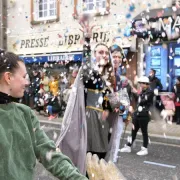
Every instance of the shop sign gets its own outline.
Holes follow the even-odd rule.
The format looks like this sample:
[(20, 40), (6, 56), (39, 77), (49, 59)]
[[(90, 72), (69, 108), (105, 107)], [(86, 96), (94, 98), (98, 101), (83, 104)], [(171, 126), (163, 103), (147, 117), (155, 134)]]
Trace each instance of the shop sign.
[[(153, 31), (160, 32), (165, 32), (168, 37), (168, 39), (173, 39), (178, 37), (179, 35), (180, 20), (180, 16), (176, 16), (175, 18), (169, 17), (165, 17), (159, 18), (155, 21), (147, 21), (146, 19), (142, 18), (142, 20), (137, 20), (135, 23), (135, 31), (138, 32), (145, 32), (155, 30)], [(163, 35), (162, 36), (163, 38)]]
[(81, 61), (82, 59), (82, 53), (71, 54), (67, 53), (60, 53), (62, 54), (57, 54), (53, 55), (55, 54), (40, 56), (20, 56), (20, 58), (22, 58), (26, 64), (34, 63), (38, 63), (53, 62), (71, 61)]
[[(70, 52), (75, 51), (73, 52), (82, 51), (83, 49), (83, 35), (81, 31), (77, 30), (74, 30), (67, 33), (61, 32), (53, 33), (55, 32), (48, 32), (50, 33), (45, 32), (41, 34), (28, 34), (28, 36), (21, 35), (17, 36), (8, 36), (8, 51), (11, 51), (17, 53), (15, 54), (27, 55), (40, 54), (45, 53), (66, 52)], [(118, 28), (104, 28), (96, 27), (94, 30), (92, 37), (93, 42), (92, 40), (91, 46), (93, 47), (98, 43), (104, 43), (108, 45), (112, 45), (114, 37), (118, 36), (122, 36), (122, 34), (118, 32)], [(128, 38), (123, 37), (121, 43), (125, 46), (128, 45), (131, 43)]]

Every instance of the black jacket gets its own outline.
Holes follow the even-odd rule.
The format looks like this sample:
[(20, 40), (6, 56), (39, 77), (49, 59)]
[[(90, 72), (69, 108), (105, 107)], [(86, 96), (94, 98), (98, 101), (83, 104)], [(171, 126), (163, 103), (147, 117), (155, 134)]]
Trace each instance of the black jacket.
[(176, 99), (175, 100), (176, 102), (179, 98), (180, 101), (180, 84), (175, 84), (175, 87), (174, 85), (173, 91), (175, 94)]
[(149, 110), (151, 106), (153, 103), (153, 95), (154, 95), (152, 90), (149, 88), (147, 89), (142, 91), (140, 95), (138, 97), (137, 107), (135, 113), (138, 116), (149, 116)]
[(160, 81), (157, 77), (154, 76), (154, 77), (149, 76), (150, 83), (150, 87), (152, 90), (157, 89), (160, 91), (164, 88), (163, 87)]
[(61, 109), (61, 108), (58, 97), (57, 97), (50, 99), (49, 103), (47, 104), (53, 107), (52, 108), (53, 113), (59, 113)]

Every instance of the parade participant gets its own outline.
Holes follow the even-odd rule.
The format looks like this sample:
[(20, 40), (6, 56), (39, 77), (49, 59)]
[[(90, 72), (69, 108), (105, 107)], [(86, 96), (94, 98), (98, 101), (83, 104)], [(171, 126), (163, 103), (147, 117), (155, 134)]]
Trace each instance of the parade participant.
[[(113, 112), (111, 112), (108, 118), (109, 123), (111, 128), (110, 127), (110, 132), (109, 137), (110, 141), (107, 155), (106, 156), (106, 160), (108, 161), (117, 162), (118, 156), (118, 152), (120, 144), (120, 141), (124, 126), (122, 122), (127, 120), (127, 115), (126, 113), (130, 105), (130, 101), (129, 99), (127, 87), (128, 87), (128, 80), (125, 76), (121, 76), (121, 74), (122, 72), (120, 67), (122, 62), (123, 56), (122, 50), (118, 45), (114, 45), (110, 47), (110, 51), (113, 65), (115, 73), (115, 78), (116, 82), (114, 87), (114, 91), (115, 93), (118, 92), (118, 96), (120, 96), (116, 98), (120, 98), (122, 103), (122, 101), (123, 99), (124, 101), (124, 105), (122, 104), (119, 107), (115, 108)], [(126, 106), (125, 104), (126, 102)], [(126, 115), (126, 119), (125, 117)], [(112, 136), (111, 134), (112, 132)]]
[(0, 160), (1, 164), (0, 169), (0, 179), (9, 180), (13, 179), (16, 180), (33, 180), (35, 166), (37, 158), (43, 165), (46, 169), (59, 179), (64, 180), (86, 180), (87, 178), (80, 174), (71, 162), (69, 158), (57, 151), (56, 147), (53, 141), (48, 138), (45, 133), (40, 127), (40, 124), (34, 112), (27, 106), (13, 102), (18, 98), (24, 97), (23, 96), (25, 88), (29, 83), (26, 79), (27, 71), (24, 62), (18, 56), (13, 53), (7, 52), (1, 52), (0, 57), (0, 129), (0, 141), (1, 147)]
[[(136, 97), (138, 97), (138, 101), (137, 108), (134, 113), (133, 115), (133, 119), (132, 124), (133, 122), (132, 135), (132, 142), (128, 142), (128, 144), (126, 146), (119, 151), (124, 152), (131, 152), (131, 147), (136, 137), (139, 128), (141, 128), (143, 139), (143, 147), (141, 147), (141, 150), (136, 154), (140, 156), (149, 154), (148, 153), (148, 148), (147, 150), (148, 144), (148, 124), (150, 120), (149, 109), (153, 102), (153, 93), (150, 89), (149, 86), (149, 82), (150, 84), (148, 77), (144, 76), (139, 79), (139, 83), (142, 89), (141, 93)], [(137, 93), (137, 90), (133, 89), (133, 91)]]
[[(108, 86), (111, 86), (113, 83), (113, 77), (111, 77), (112, 70), (112, 66), (109, 60), (109, 51), (106, 45), (101, 43), (96, 45), (94, 52), (95, 59), (95, 64), (92, 65), (91, 58), (91, 53), (90, 40), (92, 33), (92, 26), (91, 28), (87, 22), (87, 25), (83, 16), (80, 22), (81, 26), (83, 27), (83, 31), (85, 38), (83, 56), (84, 56), (83, 63), (82, 67), (80, 69), (72, 89), (67, 106), (63, 121), (60, 138), (58, 139), (57, 144), (60, 143), (63, 152), (69, 156), (82, 173), (86, 174), (86, 168), (85, 164), (86, 160), (86, 152), (96, 153), (100, 158), (104, 158), (108, 149), (108, 139), (109, 123), (105, 120), (108, 115), (108, 111), (110, 110), (110, 106), (108, 101), (105, 95), (108, 91)], [(85, 97), (81, 95), (85, 93)]]
[(115, 74), (116, 75), (121, 76), (119, 75), (124, 75), (126, 71), (125, 68), (122, 67), (122, 61), (125, 57), (125, 56), (121, 47), (116, 44), (112, 45), (109, 49), (111, 54), (111, 56), (114, 68)]

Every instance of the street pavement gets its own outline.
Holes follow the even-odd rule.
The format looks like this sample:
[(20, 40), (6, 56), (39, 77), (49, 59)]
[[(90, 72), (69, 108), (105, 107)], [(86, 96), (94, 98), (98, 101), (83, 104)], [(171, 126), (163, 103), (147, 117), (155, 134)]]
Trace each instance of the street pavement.
[[(180, 150), (180, 125), (176, 125), (174, 122), (171, 126), (161, 119), (157, 120), (154, 120), (150, 122), (148, 127), (149, 131), (150, 143), (149, 148), (149, 155), (142, 157), (137, 156), (135, 152), (139, 151), (142, 143), (142, 139), (141, 132), (139, 132), (132, 153), (128, 154), (124, 153), (119, 154), (120, 156), (117, 165), (120, 170), (125, 177), (129, 180), (180, 180), (180, 154), (179, 156)], [(59, 134), (60, 130), (60, 126), (62, 121), (62, 117), (57, 119), (49, 121), (47, 117), (37, 114), (42, 126), (47, 134), (51, 139), (56, 140), (54, 137)], [(43, 166), (38, 163), (36, 169), (35, 180), (57, 180), (53, 176), (44, 169)], [(127, 136), (130, 136), (130, 132), (133, 125), (129, 124), (126, 131), (123, 145), (126, 141)], [(147, 160), (147, 163), (143, 162)]]
[[(128, 179), (126, 180), (179, 180), (180, 178), (180, 146), (175, 146), (167, 144), (163, 144), (155, 143), (150, 144), (148, 148), (149, 152), (150, 153), (146, 156), (140, 157), (136, 155), (136, 151), (137, 153), (139, 151), (141, 146), (141, 142), (136, 142), (136, 144), (131, 153), (123, 153), (119, 154), (120, 156), (118, 160), (118, 166), (123, 175)], [(147, 161), (146, 163), (144, 162)]]
[[(180, 154), (179, 156), (180, 150), (180, 146), (175, 146), (167, 144), (165, 144), (153, 143), (149, 145), (149, 154), (146, 156), (140, 157), (136, 155), (136, 151), (137, 153), (139, 151), (141, 146), (141, 142), (137, 141), (136, 142), (131, 153), (123, 153), (119, 154), (118, 162), (117, 165), (121, 172), (125, 177), (128, 180), (180, 180)], [(35, 180), (57, 180), (53, 176), (44, 169), (42, 165), (38, 164), (37, 163)]]

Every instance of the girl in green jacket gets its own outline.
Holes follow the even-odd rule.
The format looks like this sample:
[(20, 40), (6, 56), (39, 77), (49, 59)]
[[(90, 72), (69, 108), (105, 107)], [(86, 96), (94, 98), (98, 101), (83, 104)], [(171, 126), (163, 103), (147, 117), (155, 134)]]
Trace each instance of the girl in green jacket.
[(49, 139), (41, 128), (38, 120), (33, 111), (27, 106), (15, 102), (18, 98), (22, 98), (24, 94), (25, 87), (29, 85), (26, 77), (27, 73), (25, 65), (23, 61), (18, 56), (13, 53), (0, 51), (0, 56), (0, 173), (0, 179), (7, 180), (31, 180), (33, 179), (35, 164), (37, 159), (43, 164), (45, 168), (49, 171), (56, 177), (62, 180), (86, 180), (87, 178), (82, 175), (78, 172), (77, 168), (75, 168), (70, 159), (57, 150), (55, 145), (53, 141)]

